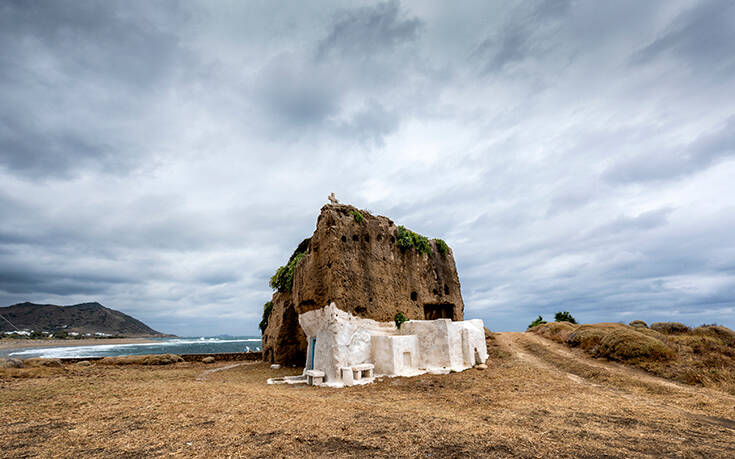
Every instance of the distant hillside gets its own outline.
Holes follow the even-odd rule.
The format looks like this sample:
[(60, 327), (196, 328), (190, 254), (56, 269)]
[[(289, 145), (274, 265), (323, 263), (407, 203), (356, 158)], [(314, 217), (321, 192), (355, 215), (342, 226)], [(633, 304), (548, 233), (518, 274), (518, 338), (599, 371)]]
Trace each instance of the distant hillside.
[[(154, 330), (135, 318), (115, 310), (106, 307), (96, 302), (65, 306), (25, 302), (6, 307), (0, 307), (0, 314), (14, 324), (17, 328), (51, 332), (60, 331), (83, 333), (103, 333), (112, 335), (131, 336), (167, 336)], [(0, 320), (0, 332), (15, 330), (6, 321)]]

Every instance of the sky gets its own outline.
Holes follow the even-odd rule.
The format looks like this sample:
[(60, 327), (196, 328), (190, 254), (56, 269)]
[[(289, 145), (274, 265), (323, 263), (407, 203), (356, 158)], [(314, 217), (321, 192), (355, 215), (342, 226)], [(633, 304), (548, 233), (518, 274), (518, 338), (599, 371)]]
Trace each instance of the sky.
[(481, 318), (495, 331), (523, 330), (539, 314), (550, 320), (556, 311), (570, 311), (581, 323), (676, 320), (691, 325), (714, 323), (735, 327), (735, 1), (389, 1), (385, 2), (159, 1), (7, 1), (0, 2), (0, 306), (26, 301), (61, 304), (96, 301), (134, 316), (159, 331), (181, 335), (257, 335), (263, 302), (270, 300), (269, 278), (302, 239), (313, 233), (319, 211), (331, 191), (342, 201), (387, 217), (424, 235), (442, 238), (453, 248), (468, 318)]

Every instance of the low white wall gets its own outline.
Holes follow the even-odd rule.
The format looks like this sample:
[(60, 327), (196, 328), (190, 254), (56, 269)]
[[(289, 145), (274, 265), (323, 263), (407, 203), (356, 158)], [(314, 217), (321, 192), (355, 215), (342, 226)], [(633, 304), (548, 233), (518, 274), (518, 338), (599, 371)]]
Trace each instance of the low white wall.
[(372, 361), (375, 366), (375, 370), (376, 374), (403, 376), (411, 376), (418, 373), (419, 360), (418, 341), (417, 337), (413, 335), (392, 336), (388, 335), (374, 335), (371, 340), (372, 348)]

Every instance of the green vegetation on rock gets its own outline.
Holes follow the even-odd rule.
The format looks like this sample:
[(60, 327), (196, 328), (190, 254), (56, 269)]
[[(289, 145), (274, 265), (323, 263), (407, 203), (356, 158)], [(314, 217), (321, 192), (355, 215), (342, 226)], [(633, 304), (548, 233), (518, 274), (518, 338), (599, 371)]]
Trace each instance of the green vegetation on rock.
[(354, 217), (355, 221), (359, 224), (364, 222), (365, 220), (364, 216), (358, 211), (354, 210), (353, 210), (350, 212), (353, 217)]
[(402, 250), (406, 250), (412, 247), (416, 248), (417, 252), (429, 255), (434, 253), (427, 237), (418, 234), (405, 228), (404, 226), (398, 226), (397, 231), (397, 244)]
[(275, 274), (271, 278), (269, 284), (271, 288), (280, 292), (291, 292), (293, 284), (293, 279), (295, 268), (298, 263), (306, 254), (310, 238), (308, 238), (301, 242), (290, 258), (288, 263), (286, 265), (279, 267)]
[(445, 241), (441, 239), (435, 239), (437, 249), (442, 257), (445, 258), (449, 251), (449, 248)]
[(259, 327), (262, 333), (264, 333), (268, 325), (270, 316), (272, 312), (273, 302), (269, 301), (264, 304), (264, 308), (261, 322), (259, 323)]

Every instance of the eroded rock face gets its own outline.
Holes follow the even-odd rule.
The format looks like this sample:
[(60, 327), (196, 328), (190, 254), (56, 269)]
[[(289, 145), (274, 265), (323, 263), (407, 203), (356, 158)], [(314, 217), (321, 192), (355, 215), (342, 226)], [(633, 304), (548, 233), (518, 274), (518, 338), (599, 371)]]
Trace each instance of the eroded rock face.
[[(393, 221), (385, 217), (372, 215), (348, 205), (330, 204), (323, 207), (317, 221), (317, 227), (306, 249), (308, 254), (296, 265), (292, 292), (275, 292), (273, 299), (273, 310), (263, 338), (264, 361), (301, 365), (305, 362), (306, 338), (298, 323), (298, 314), (323, 307), (333, 302), (341, 309), (357, 316), (382, 321), (392, 321), (397, 313), (401, 312), (409, 319), (425, 319), (448, 318), (455, 320), (464, 320), (464, 307), (452, 250), (442, 256), (434, 240), (429, 241), (434, 252), (428, 255), (419, 253), (415, 248), (401, 249), (397, 244), (397, 228)], [(363, 217), (362, 222), (355, 218), (353, 212), (359, 212)]]

